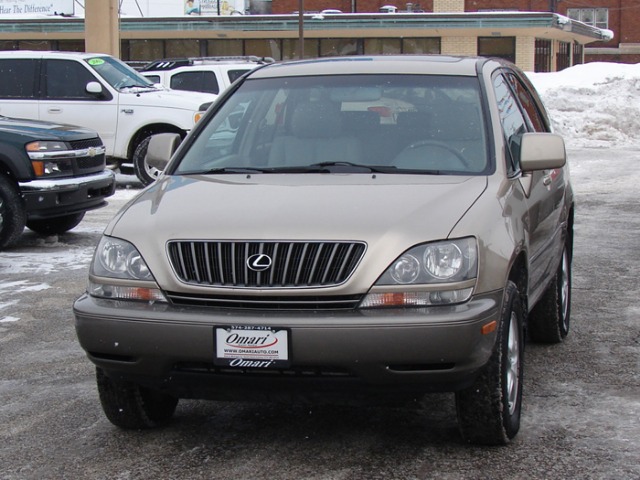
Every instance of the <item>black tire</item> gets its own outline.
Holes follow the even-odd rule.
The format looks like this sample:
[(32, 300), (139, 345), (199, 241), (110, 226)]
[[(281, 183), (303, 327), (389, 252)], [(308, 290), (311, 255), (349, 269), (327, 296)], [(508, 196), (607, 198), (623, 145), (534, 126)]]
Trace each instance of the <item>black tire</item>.
[(76, 227), (83, 219), (85, 215), (85, 211), (80, 213), (63, 216), (44, 219), (32, 220), (28, 220), (26, 226), (33, 231), (38, 233), (47, 235), (60, 234), (64, 233)]
[(565, 246), (560, 264), (552, 281), (541, 298), (532, 310), (529, 316), (528, 331), (531, 340), (543, 343), (561, 343), (569, 333), (571, 305), (571, 259), (569, 248)]
[(102, 407), (106, 416), (112, 424), (124, 429), (148, 429), (164, 425), (169, 422), (175, 411), (179, 399), (157, 391), (142, 387), (133, 383), (127, 382), (114, 381), (105, 374), (102, 369), (96, 367), (97, 386)]
[(456, 393), (456, 407), (459, 427), (462, 437), (469, 443), (485, 445), (504, 445), (514, 438), (520, 427), (522, 400), (524, 350), (523, 311), (520, 295), (514, 282), (509, 282), (506, 288), (494, 351), (472, 386)]
[(151, 136), (148, 136), (141, 141), (137, 146), (134, 152), (133, 159), (133, 165), (135, 174), (144, 186), (146, 186), (156, 181), (162, 171), (148, 164), (146, 160), (146, 155)]
[(6, 177), (0, 173), (0, 248), (6, 247), (14, 243), (22, 233), (24, 229), (26, 221), (26, 211), (17, 186)]

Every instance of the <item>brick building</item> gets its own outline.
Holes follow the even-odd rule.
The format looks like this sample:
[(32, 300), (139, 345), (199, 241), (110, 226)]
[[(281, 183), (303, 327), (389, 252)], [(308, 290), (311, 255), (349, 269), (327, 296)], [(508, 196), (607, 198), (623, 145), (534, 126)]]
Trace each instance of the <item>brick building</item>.
[[(451, 11), (480, 12), (512, 11), (529, 12), (556, 12), (595, 27), (611, 30), (614, 34), (613, 40), (606, 42), (597, 42), (589, 45), (585, 50), (585, 61), (607, 61), (627, 63), (640, 63), (640, 0), (435, 0), (441, 4), (436, 6), (436, 10)], [(350, 12), (357, 13), (378, 12), (382, 6), (393, 5), (400, 11), (434, 12), (434, 0), (414, 0), (408, 2), (402, 0), (304, 0), (305, 11), (313, 12), (328, 9), (337, 9), (346, 13)], [(299, 0), (272, 0), (272, 13), (289, 13), (299, 10)]]
[[(148, 61), (171, 57), (250, 55), (273, 57), (277, 60), (348, 55), (409, 54), (481, 55), (501, 57), (512, 61), (527, 71), (555, 71), (589, 60), (636, 61), (632, 34), (628, 32), (631, 14), (640, 12), (640, 8), (627, 8), (631, 1), (640, 5), (640, 0), (625, 0), (626, 7), (594, 7), (593, 0), (569, 0), (560, 0), (415, 0), (398, 7), (405, 10), (395, 13), (381, 13), (380, 9), (394, 0), (272, 0), (268, 15), (251, 11), (251, 15), (153, 18), (114, 18), (111, 23), (98, 16), (91, 25), (84, 18), (0, 19), (0, 50), (30, 49), (35, 50), (91, 50), (113, 54), (127, 61)], [(114, 26), (105, 47), (87, 41), (96, 39), (108, 23)], [(313, 14), (330, 8), (338, 9), (349, 14)], [(617, 38), (611, 40), (608, 30), (621, 31), (626, 43)], [(258, 5), (263, 9), (266, 0), (252, 0), (251, 9)], [(293, 14), (302, 1), (305, 15)], [(608, 0), (610, 4), (620, 5), (620, 0)], [(95, 0), (101, 6), (104, 0)], [(577, 19), (568, 18), (563, 12)], [(87, 37), (85, 31), (93, 32)]]

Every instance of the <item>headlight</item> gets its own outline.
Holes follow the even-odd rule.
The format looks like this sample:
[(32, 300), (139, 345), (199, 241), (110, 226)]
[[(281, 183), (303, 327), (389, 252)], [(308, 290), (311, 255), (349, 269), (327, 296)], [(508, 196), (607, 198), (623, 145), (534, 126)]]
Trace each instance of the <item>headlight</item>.
[(70, 148), (66, 143), (57, 141), (35, 141), (27, 144), (25, 147), (32, 164), (36, 177), (52, 177), (69, 175), (73, 173), (73, 168), (70, 157), (73, 156)]
[(471, 296), (477, 275), (477, 243), (475, 238), (465, 238), (419, 245), (410, 249), (395, 260), (383, 274), (360, 304), (360, 308), (397, 307), (440, 305), (466, 302)]
[[(103, 236), (95, 252), (91, 267), (91, 273), (94, 279), (90, 283), (88, 291), (91, 295), (104, 298), (153, 301), (167, 301), (158, 287), (146, 263), (136, 248), (130, 243), (124, 240), (112, 237)], [(106, 283), (104, 278), (119, 279), (111, 283)], [(125, 286), (121, 280), (130, 280)]]
[(135, 247), (130, 243), (118, 238), (103, 236), (96, 250), (92, 268), (92, 273), (98, 276), (126, 279), (145, 280), (154, 281), (153, 277), (141, 255)]
[(475, 238), (464, 238), (455, 240), (423, 244), (412, 248), (395, 260), (378, 281), (376, 285), (405, 285), (432, 284), (465, 281), (477, 277), (477, 247)]
[(61, 152), (66, 151), (70, 149), (66, 143), (58, 141), (36, 141), (27, 144), (26, 149), (29, 154), (29, 156), (33, 158), (36, 157), (38, 153), (49, 152)]

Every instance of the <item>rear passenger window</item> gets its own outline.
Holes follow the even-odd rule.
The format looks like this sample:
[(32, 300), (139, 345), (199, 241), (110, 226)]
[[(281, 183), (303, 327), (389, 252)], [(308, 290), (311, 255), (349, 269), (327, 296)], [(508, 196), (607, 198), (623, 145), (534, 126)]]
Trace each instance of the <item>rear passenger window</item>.
[(86, 100), (87, 99), (95, 100), (95, 96), (91, 95), (86, 91), (86, 87), (89, 82), (95, 82), (98, 80), (80, 63), (75, 61), (59, 60), (48, 60), (45, 62), (46, 68), (46, 72), (44, 76), (44, 97), (50, 99)]
[(8, 60), (0, 60), (0, 98), (36, 98), (35, 87), (37, 60), (33, 59), (12, 59)]
[(251, 70), (249, 69), (238, 69), (236, 70), (229, 70), (227, 73), (230, 83), (232, 83), (237, 79), (247, 72)]
[(178, 73), (172, 76), (170, 82), (170, 88), (178, 90), (183, 90), (196, 91), (217, 94), (219, 93), (219, 86), (214, 72), (206, 71), (200, 71), (198, 72), (186, 72)]

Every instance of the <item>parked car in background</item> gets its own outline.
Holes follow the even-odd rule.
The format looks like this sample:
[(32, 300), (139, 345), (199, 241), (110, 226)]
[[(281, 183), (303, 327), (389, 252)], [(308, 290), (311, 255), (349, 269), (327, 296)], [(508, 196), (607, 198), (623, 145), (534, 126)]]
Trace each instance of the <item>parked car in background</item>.
[(184, 137), (193, 127), (216, 96), (202, 93), (169, 91), (152, 83), (120, 60), (103, 54), (65, 52), (5, 51), (0, 53), (0, 114), (10, 116), (78, 125), (96, 130), (104, 142), (109, 164), (114, 168), (130, 164), (143, 184), (150, 184), (160, 172), (148, 166), (144, 159), (149, 137), (157, 133), (172, 132)]
[(171, 418), (179, 398), (286, 399), (299, 395), (305, 399), (413, 400), (431, 391), (455, 391), (459, 429), (465, 441), (481, 444), (506, 444), (519, 432), (522, 407), (525, 336), (544, 342), (561, 342), (569, 331), (574, 204), (563, 139), (552, 133), (544, 107), (526, 76), (512, 64), (496, 59), (431, 56), (334, 57), (270, 65), (252, 71), (230, 87), (181, 144), (178, 135), (162, 134), (151, 139), (148, 156), (165, 174), (121, 211), (106, 228), (91, 265), (87, 292), (74, 303), (78, 339), (97, 369), (97, 384), (104, 413), (115, 426), (137, 429), (163, 424)]
[(115, 174), (106, 168), (105, 148), (97, 133), (88, 129), (47, 122), (0, 117), (0, 249), (15, 243), (25, 226), (36, 232), (46, 234), (60, 234), (72, 229), (80, 223), (87, 211), (106, 205), (106, 198), (115, 192)]
[(219, 94), (231, 85), (239, 77), (257, 67), (275, 61), (271, 58), (251, 56), (220, 56), (214, 57), (179, 58), (158, 60), (141, 67), (140, 73), (153, 82), (175, 90), (186, 90)]

